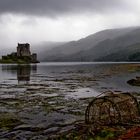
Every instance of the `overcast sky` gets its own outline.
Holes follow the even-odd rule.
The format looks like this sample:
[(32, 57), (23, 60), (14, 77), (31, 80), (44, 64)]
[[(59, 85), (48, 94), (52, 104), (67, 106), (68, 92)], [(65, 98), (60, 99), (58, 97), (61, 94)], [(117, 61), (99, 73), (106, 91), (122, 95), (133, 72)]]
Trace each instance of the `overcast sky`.
[(0, 36), (1, 48), (6, 46), (15, 47), (16, 42), (20, 42), (37, 43), (43, 41), (63, 41), (76, 40), (84, 37), (88, 35), (104, 29), (111, 28), (125, 27), (132, 26), (140, 26), (140, 0), (0, 0)]

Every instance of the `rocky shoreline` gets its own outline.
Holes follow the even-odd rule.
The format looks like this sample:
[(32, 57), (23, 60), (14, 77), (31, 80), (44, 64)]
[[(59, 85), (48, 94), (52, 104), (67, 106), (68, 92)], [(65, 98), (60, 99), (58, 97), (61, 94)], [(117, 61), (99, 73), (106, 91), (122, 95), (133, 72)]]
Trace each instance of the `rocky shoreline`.
[[(31, 139), (32, 140), (37, 139), (41, 140), (52, 139), (92, 139), (98, 139), (102, 137), (112, 138), (122, 135), (128, 131), (132, 127), (137, 127), (134, 125), (126, 127), (122, 125), (112, 126), (100, 126), (94, 136), (91, 132), (92, 126), (85, 123), (85, 111), (89, 103), (97, 96), (104, 91), (110, 90), (118, 92), (122, 92), (120, 86), (113, 89), (113, 85), (109, 84), (109, 80), (116, 85), (116, 81), (112, 79), (117, 77), (123, 81), (124, 85), (122, 85), (123, 87), (128, 85), (127, 83), (128, 75), (133, 74), (132, 71), (139, 69), (138, 65), (112, 65), (103, 66), (105, 65), (92, 66), (90, 65), (87, 69), (87, 65), (74, 67), (72, 66), (48, 66), (44, 65), (38, 65), (38, 67), (33, 66), (29, 67), (30, 66), (20, 68), (20, 67), (13, 65), (2, 65), (0, 70), (2, 74), (0, 82), (0, 139), (4, 139), (8, 140), (12, 139), (25, 140)], [(132, 92), (139, 102), (140, 98), (139, 92)], [(120, 71), (123, 76), (127, 71), (129, 69), (127, 76), (122, 80), (122, 76), (120, 76)], [(107, 82), (109, 86), (105, 86)], [(133, 90), (136, 88), (132, 86)]]

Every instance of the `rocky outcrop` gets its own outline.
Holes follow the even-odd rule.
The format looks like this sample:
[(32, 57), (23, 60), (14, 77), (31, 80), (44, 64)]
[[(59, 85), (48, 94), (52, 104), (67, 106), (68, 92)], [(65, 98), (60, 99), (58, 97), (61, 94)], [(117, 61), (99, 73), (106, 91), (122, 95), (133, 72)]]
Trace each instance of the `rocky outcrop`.
[(140, 86), (140, 77), (136, 77), (136, 79), (132, 79), (126, 82), (129, 84), (133, 86)]

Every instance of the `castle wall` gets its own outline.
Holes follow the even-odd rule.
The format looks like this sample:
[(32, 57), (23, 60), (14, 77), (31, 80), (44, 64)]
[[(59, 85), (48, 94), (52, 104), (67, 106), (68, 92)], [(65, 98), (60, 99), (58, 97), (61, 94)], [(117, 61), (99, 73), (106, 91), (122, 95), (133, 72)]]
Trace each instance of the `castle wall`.
[(37, 54), (35, 53), (34, 52), (31, 56), (31, 61), (33, 62), (37, 62)]

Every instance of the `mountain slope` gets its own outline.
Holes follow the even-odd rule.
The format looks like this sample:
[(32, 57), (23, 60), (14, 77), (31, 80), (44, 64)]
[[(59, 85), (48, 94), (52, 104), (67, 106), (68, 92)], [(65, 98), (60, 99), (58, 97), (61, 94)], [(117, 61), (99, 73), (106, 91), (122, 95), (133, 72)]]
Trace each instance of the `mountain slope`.
[(118, 51), (114, 53), (112, 53), (104, 57), (102, 57), (96, 60), (97, 61), (111, 61), (109, 60), (116, 61), (140, 61), (140, 43), (138, 43), (133, 45), (126, 47), (128, 48), (122, 49), (121, 49)]
[[(66, 43), (63, 44), (56, 48), (51, 49), (45, 53), (44, 52), (45, 55), (42, 60), (45, 61), (92, 61), (101, 60), (105, 57), (108, 56), (109, 59), (106, 60), (111, 61), (112, 61), (111, 57), (111, 53), (114, 56), (113, 54), (116, 54), (120, 50), (124, 50), (124, 51), (128, 49), (128, 46), (133, 48), (133, 45), (140, 43), (140, 27), (131, 27), (133, 28), (114, 29), (105, 30), (94, 34), (87, 37), (79, 40)], [(115, 56), (118, 57), (118, 55)], [(110, 58), (109, 56), (110, 54)]]

